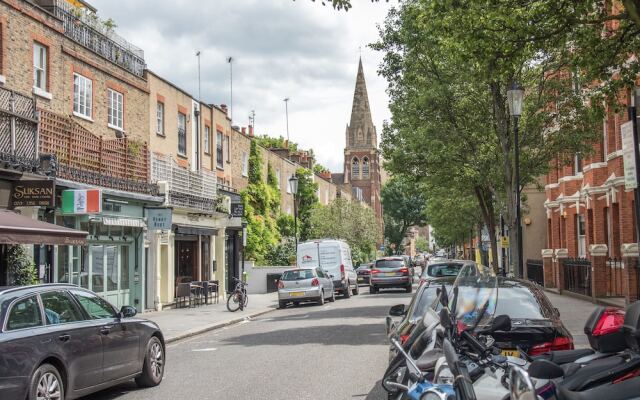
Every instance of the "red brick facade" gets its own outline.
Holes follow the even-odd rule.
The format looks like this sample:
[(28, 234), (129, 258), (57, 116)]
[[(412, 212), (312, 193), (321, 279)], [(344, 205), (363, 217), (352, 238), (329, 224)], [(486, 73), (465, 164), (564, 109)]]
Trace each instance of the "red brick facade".
[(545, 285), (567, 290), (570, 284), (564, 280), (563, 258), (587, 258), (591, 263), (591, 296), (597, 297), (616, 296), (633, 300), (638, 298), (637, 287), (638, 274), (636, 268), (638, 253), (635, 230), (634, 192), (625, 188), (620, 126), (629, 119), (625, 113), (616, 113), (610, 108), (603, 124), (601, 141), (593, 145), (593, 153), (583, 160), (575, 159), (571, 162), (552, 161), (546, 180), (545, 190), (547, 199), (545, 205), (547, 212), (548, 249), (543, 250), (545, 273)]

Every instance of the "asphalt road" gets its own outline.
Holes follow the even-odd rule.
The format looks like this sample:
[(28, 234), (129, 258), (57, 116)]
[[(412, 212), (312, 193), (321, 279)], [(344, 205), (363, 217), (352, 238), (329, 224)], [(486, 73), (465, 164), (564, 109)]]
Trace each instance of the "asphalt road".
[(152, 399), (156, 400), (201, 399), (368, 399), (387, 399), (379, 384), (388, 360), (388, 347), (386, 343), (384, 319), (390, 306), (400, 303), (408, 304), (412, 295), (399, 291), (384, 291), (377, 295), (370, 295), (365, 287), (361, 287), (361, 294), (344, 300), (338, 297), (336, 303), (327, 303), (323, 306), (309, 305), (274, 311), (256, 319), (169, 345), (167, 351), (167, 365), (163, 382), (158, 388), (140, 389), (132, 382), (87, 397), (82, 400), (109, 400)]

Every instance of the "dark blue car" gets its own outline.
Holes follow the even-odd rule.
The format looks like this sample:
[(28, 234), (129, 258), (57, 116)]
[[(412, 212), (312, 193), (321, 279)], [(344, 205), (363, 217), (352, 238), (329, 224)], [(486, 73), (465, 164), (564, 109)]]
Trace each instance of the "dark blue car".
[(0, 288), (0, 399), (25, 399), (32, 400), (43, 398), (54, 400), (74, 399), (134, 378), (141, 387), (157, 386), (163, 378), (165, 362), (165, 346), (163, 336), (158, 326), (151, 321), (135, 318), (136, 308), (125, 306), (119, 312), (108, 302), (91, 291), (72, 285), (49, 284), (24, 287)]

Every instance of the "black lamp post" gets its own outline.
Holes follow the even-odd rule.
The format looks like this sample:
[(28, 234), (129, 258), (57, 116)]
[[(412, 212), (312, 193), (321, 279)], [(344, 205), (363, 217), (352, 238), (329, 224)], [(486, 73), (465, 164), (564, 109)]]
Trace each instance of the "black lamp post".
[(519, 119), (522, 113), (522, 109), (524, 94), (524, 88), (514, 81), (510, 85), (507, 91), (507, 97), (510, 114), (514, 120), (514, 138), (515, 160), (515, 186), (516, 218), (517, 248), (518, 255), (517, 264), (517, 271), (516, 275), (523, 278), (523, 246), (522, 239), (521, 216), (521, 203), (520, 199), (521, 195), (520, 181), (519, 148)]
[(245, 282), (245, 249), (247, 242), (247, 222), (242, 222), (241, 227), (242, 225), (242, 267), (241, 280)]
[(297, 207), (298, 180), (297, 176), (294, 173), (289, 179), (290, 190), (293, 195), (294, 199), (294, 228), (295, 246), (297, 252), (298, 241), (297, 224), (297, 216), (298, 212)]

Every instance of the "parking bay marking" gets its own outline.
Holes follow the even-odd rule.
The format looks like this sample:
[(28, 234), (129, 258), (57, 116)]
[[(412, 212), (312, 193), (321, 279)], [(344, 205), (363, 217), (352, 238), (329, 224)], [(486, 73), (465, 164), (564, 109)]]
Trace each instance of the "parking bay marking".
[(218, 349), (216, 348), (203, 348), (201, 349), (193, 349), (192, 352), (210, 352), (215, 351)]

